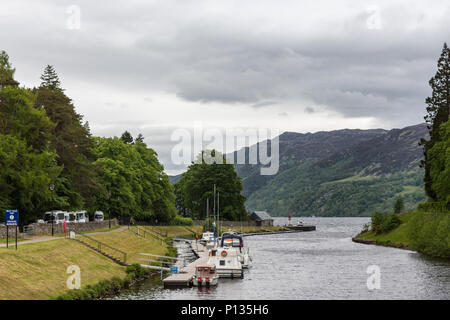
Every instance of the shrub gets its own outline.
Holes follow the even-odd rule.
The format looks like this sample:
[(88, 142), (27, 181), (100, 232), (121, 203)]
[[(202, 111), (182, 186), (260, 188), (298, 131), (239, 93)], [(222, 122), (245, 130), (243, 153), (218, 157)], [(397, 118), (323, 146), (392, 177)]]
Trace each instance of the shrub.
[(385, 233), (390, 231), (398, 227), (401, 223), (401, 221), (397, 214), (389, 214), (387, 215), (377, 212), (372, 215), (371, 230), (376, 234)]
[(386, 216), (385, 216), (382, 223), (381, 228), (381, 232), (385, 233), (390, 231), (398, 227), (401, 223), (401, 221), (397, 214), (390, 214)]
[(421, 211), (419, 211), (411, 218), (408, 224), (407, 234), (413, 249), (433, 256), (445, 258), (450, 258), (450, 214), (445, 212), (433, 213), (428, 213)]
[(174, 219), (172, 220), (170, 224), (172, 225), (187, 226), (191, 226), (193, 225), (193, 221), (192, 218), (187, 217), (183, 217), (179, 215), (176, 215)]
[(126, 276), (123, 280), (118, 277), (114, 277), (110, 280), (103, 280), (94, 285), (89, 285), (82, 289), (78, 289), (70, 290), (56, 298), (58, 300), (84, 300), (95, 299), (104, 296), (112, 294), (116, 294), (123, 288), (128, 288), (132, 281), (138, 278), (141, 278), (151, 273), (149, 271), (143, 268), (138, 264), (132, 264), (126, 268)]
[(373, 230), (375, 234), (379, 234), (378, 233), (377, 231), (381, 231), (381, 227), (384, 219), (384, 217), (382, 213), (377, 212), (373, 214), (371, 218), (371, 226), (372, 232)]

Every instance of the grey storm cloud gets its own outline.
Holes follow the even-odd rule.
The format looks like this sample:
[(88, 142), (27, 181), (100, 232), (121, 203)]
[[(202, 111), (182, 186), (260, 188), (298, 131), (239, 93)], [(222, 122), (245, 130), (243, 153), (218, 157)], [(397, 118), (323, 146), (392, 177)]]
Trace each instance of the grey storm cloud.
[[(316, 21), (316, 29), (300, 19), (283, 29), (283, 15), (294, 2), (280, 3), (270, 18), (259, 18), (257, 13), (267, 7), (268, 14), (276, 5), (267, 1), (250, 1), (255, 7), (255, 17), (243, 15), (253, 11), (249, 3), (241, 12), (240, 2), (231, 2), (230, 7), (221, 11), (213, 6), (224, 6), (221, 1), (131, 1), (128, 6), (110, 2), (75, 1), (81, 11), (82, 30), (67, 30), (67, 8), (74, 1), (51, 2), (42, 0), (28, 5), (19, 1), (7, 12), (1, 13), (0, 27), (4, 49), (13, 48), (11, 54), (30, 64), (53, 64), (63, 73), (69, 73), (82, 81), (95, 81), (131, 91), (159, 90), (174, 94), (184, 100), (205, 103), (219, 102), (227, 104), (244, 103), (257, 108), (276, 104), (285, 101), (296, 102), (307, 101), (338, 112), (345, 116), (360, 117), (390, 118), (400, 115), (406, 111), (423, 112), (425, 98), (429, 93), (427, 82), (434, 72), (437, 58), (444, 41), (450, 41), (449, 4), (442, 0), (433, 4), (446, 19), (434, 19), (433, 14), (408, 15), (407, 1), (382, 2), (381, 7), (382, 27), (378, 30), (368, 30), (366, 23), (368, 14), (364, 6), (335, 26), (318, 15)], [(427, 27), (431, 20), (434, 26)]]

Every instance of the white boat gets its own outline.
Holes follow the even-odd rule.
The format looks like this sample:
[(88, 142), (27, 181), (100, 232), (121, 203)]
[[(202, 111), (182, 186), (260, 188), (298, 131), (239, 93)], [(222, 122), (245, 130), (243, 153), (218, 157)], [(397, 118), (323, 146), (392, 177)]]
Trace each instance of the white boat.
[(215, 265), (218, 276), (222, 278), (243, 278), (244, 274), (241, 262), (239, 261), (239, 257), (236, 251), (231, 247), (220, 247), (211, 249), (209, 253), (210, 255), (207, 265)]
[(218, 283), (219, 276), (216, 271), (216, 267), (217, 266), (208, 264), (209, 265), (200, 265), (196, 266), (195, 275), (193, 281), (193, 285), (196, 286), (200, 287), (205, 286), (205, 287), (216, 286)]
[(249, 253), (249, 248), (244, 247), (244, 243), (242, 237), (237, 235), (237, 232), (233, 231), (229, 231), (231, 232), (224, 233), (221, 238), (221, 247), (228, 247), (233, 250), (235, 250), (237, 255), (238, 255), (239, 261), (242, 265), (243, 268), (248, 268), (250, 263), (252, 259)]
[(215, 246), (215, 238), (214, 233), (210, 231), (207, 231), (202, 234), (202, 238), (200, 239), (200, 243), (203, 244), (206, 248), (211, 249)]
[(200, 241), (202, 244), (210, 241), (214, 241), (215, 237), (214, 238), (214, 233), (210, 231), (207, 231), (202, 234), (202, 239), (201, 237)]

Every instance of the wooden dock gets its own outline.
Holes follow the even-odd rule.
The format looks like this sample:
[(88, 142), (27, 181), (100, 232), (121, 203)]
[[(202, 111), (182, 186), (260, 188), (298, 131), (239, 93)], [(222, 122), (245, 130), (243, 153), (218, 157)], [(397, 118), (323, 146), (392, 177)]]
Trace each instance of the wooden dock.
[[(171, 274), (163, 280), (164, 288), (178, 288), (191, 287), (193, 283), (193, 279), (195, 275), (195, 270), (198, 265), (206, 264), (209, 258), (209, 250), (198, 241), (193, 240), (181, 239), (175, 239), (178, 241), (182, 241), (190, 243), (191, 248), (194, 253), (197, 257), (197, 259), (184, 267), (176, 274)], [(297, 226), (294, 228), (289, 230), (270, 232), (240, 234), (243, 236), (268, 235), (273, 234), (294, 233), (315, 230), (315, 226)]]
[(209, 251), (207, 248), (198, 242), (194, 241), (190, 241), (193, 252), (197, 255), (198, 259), (197, 259), (184, 267), (178, 273), (169, 275), (167, 278), (163, 279), (164, 288), (177, 288), (188, 287), (192, 286), (192, 282), (195, 274), (195, 270), (197, 265), (204, 264), (208, 261), (209, 257), (208, 255)]

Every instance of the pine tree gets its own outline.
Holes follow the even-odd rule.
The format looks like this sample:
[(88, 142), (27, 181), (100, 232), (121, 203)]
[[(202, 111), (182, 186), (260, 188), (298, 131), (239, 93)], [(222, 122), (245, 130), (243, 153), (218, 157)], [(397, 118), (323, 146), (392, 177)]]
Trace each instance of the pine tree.
[(5, 51), (1, 51), (0, 54), (0, 88), (7, 85), (18, 85), (18, 82), (14, 80), (14, 76), (15, 70), (11, 65), (9, 61), (9, 57), (7, 53)]
[(135, 142), (139, 142), (143, 143), (145, 138), (144, 137), (143, 135), (139, 133), (137, 137), (135, 138)]
[(52, 65), (47, 65), (45, 69), (44, 68), (44, 72), (40, 78), (42, 80), (41, 85), (41, 87), (45, 87), (50, 89), (53, 90), (60, 90), (62, 91), (60, 84), (61, 84), (58, 76), (55, 70)]
[(126, 131), (122, 134), (121, 139), (125, 144), (133, 144), (133, 140), (134, 142), (132, 135), (127, 131)]
[(426, 109), (428, 113), (424, 118), (428, 125), (430, 139), (428, 140), (422, 139), (420, 144), (424, 146), (424, 159), (421, 164), (425, 169), (425, 174), (424, 178), (425, 186), (425, 190), (431, 201), (436, 201), (437, 197), (435, 192), (432, 188), (432, 181), (430, 173), (431, 163), (433, 161), (428, 151), (433, 147), (436, 142), (441, 141), (440, 130), (440, 126), (449, 120), (450, 112), (450, 50), (445, 42), (443, 48), (440, 58), (438, 61), (438, 69), (434, 77), (430, 79), (429, 84), (432, 89), (432, 95), (426, 99), (427, 108)]
[(401, 213), (404, 209), (404, 202), (402, 198), (398, 198), (396, 201), (395, 205), (394, 206), (394, 213)]

